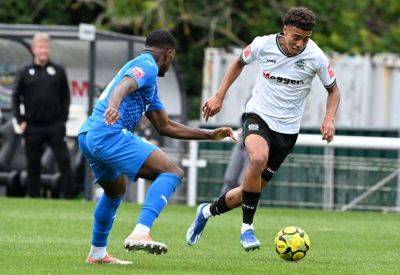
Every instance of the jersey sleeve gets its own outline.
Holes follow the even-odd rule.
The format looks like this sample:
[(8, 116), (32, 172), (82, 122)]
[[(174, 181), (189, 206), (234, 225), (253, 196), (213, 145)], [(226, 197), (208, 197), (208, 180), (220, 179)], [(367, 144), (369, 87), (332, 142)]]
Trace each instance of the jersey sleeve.
[(145, 86), (152, 85), (153, 85), (156, 80), (158, 67), (147, 62), (139, 62), (133, 64), (125, 71), (124, 76), (128, 76), (132, 78), (136, 81), (138, 88), (139, 89)]
[[(150, 104), (147, 110), (147, 112), (152, 111), (160, 110), (165, 109), (164, 105), (163, 104), (160, 100), (158, 96), (158, 91), (157, 91), (154, 97), (152, 102)], [(156, 88), (157, 90), (157, 87)]]
[(336, 81), (335, 73), (334, 72), (328, 58), (324, 55), (321, 59), (319, 67), (317, 71), (318, 76), (325, 88), (330, 88), (335, 85)]
[(258, 36), (253, 40), (251, 44), (246, 47), (242, 52), (241, 57), (241, 61), (243, 65), (247, 65), (251, 63), (259, 57), (259, 54), (263, 46), (262, 39), (262, 37)]

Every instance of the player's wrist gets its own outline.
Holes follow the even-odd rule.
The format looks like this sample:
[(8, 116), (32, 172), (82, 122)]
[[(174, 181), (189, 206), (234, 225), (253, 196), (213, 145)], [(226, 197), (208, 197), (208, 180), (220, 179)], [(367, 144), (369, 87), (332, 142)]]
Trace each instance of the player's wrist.
[(325, 115), (324, 120), (325, 121), (329, 121), (334, 122), (334, 116), (329, 115)]
[(110, 102), (109, 106), (108, 104), (108, 109), (111, 109), (118, 110), (119, 106), (118, 108), (117, 104), (114, 104)]
[(215, 95), (216, 98), (222, 102), (224, 100), (225, 94), (224, 92), (220, 91), (218, 91)]
[(205, 130), (206, 136), (207, 139), (210, 140), (214, 140), (215, 136), (215, 130)]

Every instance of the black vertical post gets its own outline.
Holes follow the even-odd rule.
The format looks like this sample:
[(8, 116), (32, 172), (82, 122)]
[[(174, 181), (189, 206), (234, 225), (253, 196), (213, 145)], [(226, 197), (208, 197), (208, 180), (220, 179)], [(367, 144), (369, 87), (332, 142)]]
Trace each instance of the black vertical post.
[(89, 66), (88, 70), (89, 74), (89, 90), (88, 97), (89, 95), (88, 106), (88, 115), (90, 115), (92, 111), (94, 103), (95, 89), (95, 81), (96, 61), (96, 42), (94, 41), (90, 41), (89, 54)]
[[(131, 184), (127, 185), (127, 192), (125, 193), (124, 200), (127, 201), (132, 202), (137, 201), (137, 192), (136, 184), (134, 184), (136, 185)], [(129, 39), (128, 41), (127, 39), (127, 56), (126, 54), (127, 60), (129, 60), (133, 59), (134, 55), (134, 44), (133, 40)], [(128, 180), (128, 178), (125, 179)]]
[[(88, 117), (91, 113), (93, 108), (94, 103), (95, 89), (95, 82), (96, 60), (96, 41), (89, 41), (89, 47), (88, 78), (89, 82), (88, 99)], [(93, 176), (91, 170), (87, 161), (86, 162), (85, 173), (85, 177), (84, 198), (87, 200), (91, 200), (93, 196)]]
[(134, 44), (133, 40), (128, 40), (128, 46), (127, 59), (129, 60), (133, 59), (134, 55)]

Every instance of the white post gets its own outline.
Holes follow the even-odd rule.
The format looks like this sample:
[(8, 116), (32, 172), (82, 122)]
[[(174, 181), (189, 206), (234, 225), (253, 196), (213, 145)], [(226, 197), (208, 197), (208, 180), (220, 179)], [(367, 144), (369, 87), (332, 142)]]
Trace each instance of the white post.
[(145, 188), (146, 183), (144, 179), (140, 178), (137, 181), (137, 203), (142, 204), (144, 204), (143, 203), (145, 199), (146, 188)]
[(325, 147), (324, 150), (324, 179), (323, 200), (323, 208), (329, 210), (333, 209), (334, 203), (334, 149), (332, 148)]
[(197, 199), (197, 171), (198, 167), (205, 167), (207, 163), (205, 160), (199, 160), (198, 157), (198, 142), (196, 141), (190, 141), (189, 144), (189, 159), (183, 159), (182, 161), (182, 165), (186, 167), (188, 167), (188, 177), (187, 200), (187, 205), (192, 207), (196, 205)]
[[(394, 208), (396, 212), (400, 212), (400, 173), (397, 177), (397, 181), (396, 198), (396, 203), (395, 208)], [(398, 151), (398, 158), (399, 168), (400, 166), (400, 151)]]
[(198, 157), (198, 143), (194, 141), (190, 141), (189, 148), (190, 146), (189, 157), (190, 161), (188, 175), (188, 189), (187, 204), (190, 206), (195, 206), (197, 199), (197, 169), (196, 164)]

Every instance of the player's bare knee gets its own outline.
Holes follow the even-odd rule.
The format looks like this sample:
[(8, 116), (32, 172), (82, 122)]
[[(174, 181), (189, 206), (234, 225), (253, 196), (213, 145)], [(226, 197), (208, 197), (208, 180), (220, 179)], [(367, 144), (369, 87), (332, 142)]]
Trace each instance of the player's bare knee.
[(176, 171), (176, 175), (180, 177), (182, 179), (184, 177), (184, 173), (183, 169), (177, 166), (176, 165), (177, 170)]
[(258, 173), (261, 174), (261, 172), (265, 169), (267, 161), (267, 155), (256, 153), (249, 156), (249, 167), (254, 173)]
[(116, 195), (119, 195), (117, 196), (121, 197), (125, 194), (126, 190), (126, 182), (125, 178), (121, 176), (118, 181), (118, 187), (116, 191)]
[(117, 197), (121, 197), (124, 196), (124, 195), (126, 191), (126, 185), (124, 182), (124, 184), (120, 186), (121, 187), (117, 190), (116, 195)]
[(125, 194), (126, 190), (126, 185), (125, 180), (123, 177), (119, 177), (119, 178), (112, 182), (106, 183), (100, 183), (104, 190), (104, 193), (109, 197), (113, 199), (119, 198), (123, 196)]
[(184, 171), (178, 166), (174, 164), (171, 164), (170, 167), (169, 167), (163, 172), (167, 173), (171, 173), (176, 175), (182, 179), (184, 175)]

